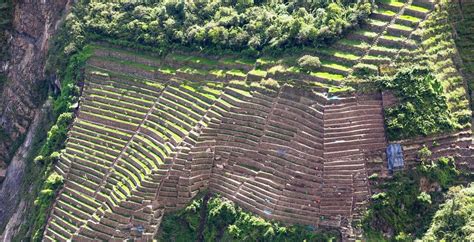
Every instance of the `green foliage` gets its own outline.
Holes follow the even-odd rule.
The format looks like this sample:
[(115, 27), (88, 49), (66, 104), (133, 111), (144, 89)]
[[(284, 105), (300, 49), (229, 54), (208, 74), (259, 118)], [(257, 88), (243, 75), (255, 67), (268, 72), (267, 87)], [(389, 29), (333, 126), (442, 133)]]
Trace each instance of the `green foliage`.
[(438, 182), (440, 186), (444, 189), (446, 189), (454, 182), (455, 178), (459, 175), (459, 171), (455, 167), (454, 158), (450, 157), (442, 157), (436, 161), (426, 162), (418, 168), (421, 174), (428, 178), (433, 182)]
[(427, 160), (431, 157), (432, 153), (429, 149), (428, 147), (424, 146), (422, 146), (424, 147), (420, 149), (417, 153), (418, 158), (422, 161), (426, 161)]
[(366, 78), (369, 76), (378, 75), (378, 71), (377, 66), (371, 65), (370, 64), (358, 63), (353, 68), (353, 75), (358, 76), (356, 77)]
[(280, 87), (279, 83), (275, 80), (271, 78), (267, 78), (269, 79), (262, 79), (260, 82), (261, 85), (268, 88), (275, 89), (279, 89)]
[(41, 155), (45, 156), (49, 155), (53, 152), (64, 148), (64, 142), (66, 139), (69, 126), (72, 122), (73, 118), (73, 113), (62, 113), (58, 118), (56, 124), (52, 126), (52, 127), (48, 133), (46, 142), (41, 151)]
[[(371, 203), (363, 222), (363, 226), (366, 237), (370, 240), (383, 240), (391, 238), (397, 240), (407, 241), (422, 236), (429, 226), (430, 221), (443, 197), (442, 192), (448, 188), (459, 177), (459, 173), (455, 168), (452, 158), (441, 158), (435, 161), (428, 161), (413, 170), (400, 172), (395, 174), (393, 179), (387, 182), (383, 183), (377, 188), (384, 191), (371, 196)], [(423, 179), (436, 187), (438, 184), (439, 188), (432, 190), (420, 186)]]
[(447, 99), (442, 95), (443, 89), (441, 84), (433, 75), (427, 67), (417, 66), (413, 67), (402, 67), (394, 77), (386, 77), (382, 82), (384, 87), (393, 91), (401, 99), (401, 103), (394, 107), (385, 110), (385, 120), (387, 127), (387, 135), (390, 140), (397, 140), (409, 138), (422, 135), (426, 136), (435, 133), (451, 131), (459, 126), (455, 123), (451, 114), (448, 110)]
[(56, 193), (63, 183), (63, 177), (56, 173), (57, 172), (52, 172), (48, 177), (44, 183), (39, 195), (34, 202), (35, 210), (37, 215), (35, 218), (33, 228), (33, 241), (41, 241), (42, 235), (44, 230), (44, 226), (46, 223), (47, 216), (49, 212), (49, 209), (54, 199)]
[(326, 1), (314, 1), (310, 3), (294, 0), (283, 3), (276, 2), (240, 1), (207, 1), (203, 0), (193, 1), (173, 1), (169, 0), (149, 3), (83, 1), (81, 6), (84, 22), (83, 26), (85, 31), (95, 38), (115, 39), (115, 43), (121, 42), (127, 45), (135, 44), (149, 46), (159, 49), (166, 49), (175, 45), (201, 47), (207, 47), (211, 46), (221, 49), (244, 50), (249, 51), (307, 45), (317, 45), (322, 42), (331, 40), (340, 36), (343, 31), (356, 25), (371, 13), (372, 6), (369, 0), (347, 0), (334, 2)]
[(418, 195), (417, 199), (419, 203), (420, 202), (424, 204), (431, 204), (432, 202), (431, 197), (428, 193), (424, 192), (422, 192)]
[[(48, 61), (50, 66), (48, 68), (50, 72), (55, 72), (61, 81), (60, 93), (54, 97), (53, 104), (53, 115), (57, 118), (55, 123), (48, 132), (47, 136), (45, 141), (39, 150), (34, 161), (35, 164), (43, 166), (44, 175), (40, 178), (42, 182), (38, 182), (41, 189), (37, 195), (34, 203), (36, 208), (28, 215), (32, 218), (33, 223), (32, 227), (27, 229), (32, 229), (33, 241), (41, 241), (49, 210), (54, 200), (55, 195), (62, 183), (62, 177), (52, 170), (53, 163), (59, 159), (60, 155), (60, 150), (64, 148), (68, 130), (74, 118), (72, 103), (77, 102), (79, 93), (77, 85), (77, 81), (82, 79), (83, 71), (86, 61), (93, 53), (93, 48), (89, 46), (82, 48), (77, 44), (74, 51), (70, 49), (71, 37), (66, 37), (64, 32), (69, 27), (64, 27), (61, 33), (52, 41), (56, 44), (50, 52)], [(70, 19), (68, 18), (66, 25)], [(79, 43), (77, 39), (75, 43)]]
[(301, 68), (302, 69), (309, 72), (310, 71), (316, 71), (321, 66), (321, 62), (319, 58), (314, 56), (309, 55), (305, 55), (298, 59), (298, 64)]
[(469, 186), (464, 188), (460, 186), (458, 186), (451, 188), (448, 194), (448, 199), (436, 213), (427, 232), (423, 238), (426, 241), (474, 241), (474, 183), (471, 183)]
[[(201, 234), (204, 241), (326, 241), (335, 240), (337, 236), (333, 233), (327, 232), (316, 232), (309, 228), (298, 226), (291, 226), (285, 227), (278, 223), (265, 220), (262, 218), (243, 211), (243, 210), (232, 202), (219, 197), (211, 197), (207, 203), (207, 207), (205, 207), (202, 198), (193, 201), (187, 208), (176, 213), (165, 216), (160, 231), (158, 241), (197, 241)], [(203, 231), (199, 231), (200, 223), (205, 223)]]
[(378, 179), (379, 176), (378, 173), (374, 173), (367, 178), (370, 180), (374, 180)]
[(79, 52), (70, 57), (68, 61), (66, 60), (67, 65), (64, 73), (59, 73), (61, 77), (61, 91), (59, 96), (55, 98), (54, 105), (54, 113), (58, 115), (65, 112), (70, 112), (73, 108), (73, 104), (78, 101), (79, 90), (76, 81), (78, 80), (82, 80), (83, 68), (85, 65), (87, 59), (92, 56), (93, 52), (93, 48), (90, 46), (85, 46), (82, 51)]

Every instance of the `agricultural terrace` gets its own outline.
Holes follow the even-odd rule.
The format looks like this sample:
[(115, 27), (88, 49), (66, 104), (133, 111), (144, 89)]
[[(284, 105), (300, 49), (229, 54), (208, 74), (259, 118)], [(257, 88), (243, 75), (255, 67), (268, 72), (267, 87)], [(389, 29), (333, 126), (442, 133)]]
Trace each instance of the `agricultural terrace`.
[[(415, 164), (416, 150), (427, 144), (440, 155), (456, 155), (459, 165), (469, 165), (469, 151), (472, 140), (469, 128), (460, 122), (469, 109), (461, 75), (456, 70), (451, 54), (454, 42), (451, 37), (438, 33), (443, 23), (441, 13), (431, 14), (434, 5), (427, 1), (403, 2), (384, 0), (365, 24), (325, 49), (304, 48), (302, 52), (278, 57), (242, 58), (236, 55), (210, 56), (196, 52), (190, 53), (176, 51), (162, 57), (100, 42), (88, 46), (94, 53), (87, 63), (78, 114), (68, 135), (66, 147), (56, 166), (56, 171), (65, 178), (65, 183), (54, 204), (44, 235), (46, 241), (125, 239), (129, 238), (152, 239), (156, 233), (165, 212), (185, 207), (199, 191), (210, 190), (263, 217), (287, 223), (326, 227), (339, 229), (345, 239), (355, 239), (361, 235), (360, 229), (352, 226), (360, 220), (371, 193), (367, 178), (375, 173), (388, 177), (385, 149), (388, 142), (384, 115), (385, 107), (404, 100), (380, 91), (361, 92), (356, 88), (371, 82), (362, 79), (362, 74), (377, 75), (394, 62), (405, 58), (414, 58), (421, 52), (430, 53), (429, 59), (437, 67), (434, 71), (448, 100), (448, 107), (459, 127), (445, 134), (399, 141), (405, 146), (408, 167)], [(298, 63), (302, 54), (320, 58), (320, 67), (309, 70)]]

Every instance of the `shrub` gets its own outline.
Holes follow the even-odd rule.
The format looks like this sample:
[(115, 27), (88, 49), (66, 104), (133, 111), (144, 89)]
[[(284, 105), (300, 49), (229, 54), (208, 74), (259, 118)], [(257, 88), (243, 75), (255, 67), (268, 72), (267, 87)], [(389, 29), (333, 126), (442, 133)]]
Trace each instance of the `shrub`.
[(35, 164), (40, 164), (44, 163), (45, 159), (44, 156), (40, 155), (38, 156), (36, 156), (33, 161), (34, 161)]
[(58, 120), (57, 124), (53, 125), (48, 134), (46, 142), (41, 152), (42, 155), (49, 155), (54, 151), (62, 149), (64, 146), (64, 140), (66, 139), (68, 130), (69, 123), (65, 122), (67, 121), (63, 119), (61, 123), (59, 119)]
[(393, 77), (382, 79), (382, 83), (385, 88), (392, 90), (397, 97), (402, 101), (398, 106), (385, 109), (385, 120), (387, 127), (387, 135), (390, 140), (397, 140), (409, 138), (417, 136), (424, 136), (442, 132), (451, 131), (458, 127), (453, 117), (448, 108), (447, 100), (443, 93), (443, 89), (441, 83), (434, 76), (428, 68), (424, 66), (410, 66), (401, 68), (397, 74)]
[(300, 68), (306, 71), (314, 71), (321, 67), (321, 63), (318, 57), (313, 56), (309, 55), (305, 55), (298, 59), (298, 64)]
[(34, 203), (36, 211), (35, 212), (37, 215), (34, 222), (33, 229), (33, 241), (39, 241), (41, 240), (48, 213), (54, 199), (55, 194), (58, 189), (62, 186), (63, 182), (63, 177), (55, 172), (52, 172), (45, 181), (41, 190), (38, 197), (35, 199)]
[(374, 173), (367, 178), (370, 180), (374, 180), (378, 179), (379, 175), (376, 173)]
[(423, 146), (424, 147), (420, 149), (417, 153), (418, 158), (422, 161), (426, 161), (431, 157), (432, 153), (428, 148), (429, 147)]
[[(285, 226), (276, 222), (266, 220), (258, 216), (245, 212), (239, 207), (231, 201), (216, 196), (210, 198), (206, 203), (205, 199), (196, 199), (186, 208), (176, 213), (165, 216), (160, 229), (158, 241), (194, 241), (198, 240), (209, 241), (300, 241), (324, 241), (335, 240), (336, 235), (330, 232), (320, 232), (314, 231), (310, 228), (296, 225), (290, 226)], [(199, 239), (199, 228), (202, 221), (204, 224), (203, 239)], [(203, 205), (207, 203), (207, 208)], [(205, 218), (200, 216), (205, 215)]]
[(269, 79), (262, 79), (260, 82), (260, 84), (266, 87), (274, 89), (279, 89), (280, 87), (279, 83), (275, 80), (271, 78), (267, 78)]
[(432, 203), (431, 198), (431, 197), (428, 193), (424, 192), (423, 192), (421, 193), (419, 194), (421, 195), (418, 195), (417, 199), (420, 203), (425, 204), (430, 204)]
[(353, 75), (357, 76), (358, 77), (366, 77), (371, 76), (378, 75), (379, 72), (377, 66), (371, 65), (370, 64), (358, 63), (353, 68)]
[(448, 199), (436, 213), (427, 232), (422, 239), (425, 241), (474, 241), (474, 183), (471, 183), (468, 187), (464, 188), (460, 187), (455, 187), (451, 188), (448, 194)]
[[(441, 160), (449, 160), (443, 168), (440, 161), (435, 161), (427, 160), (426, 164), (420, 165), (415, 169), (396, 173), (391, 181), (382, 183), (376, 187), (380, 192), (373, 195), (372, 200), (364, 219), (362, 223), (365, 235), (378, 241), (386, 240), (386, 234), (391, 239), (406, 241), (412, 240), (424, 234), (442, 199), (442, 191), (451, 186), (459, 175), (449, 157)], [(422, 177), (424, 179), (428, 178), (430, 184), (441, 184), (441, 190), (422, 192), (420, 186)]]

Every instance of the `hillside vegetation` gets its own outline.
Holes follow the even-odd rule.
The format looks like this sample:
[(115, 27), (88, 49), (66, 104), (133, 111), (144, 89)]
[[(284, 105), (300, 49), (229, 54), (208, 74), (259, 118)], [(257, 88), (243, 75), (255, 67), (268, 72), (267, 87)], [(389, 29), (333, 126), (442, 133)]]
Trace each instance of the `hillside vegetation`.
[(442, 204), (440, 209), (436, 213), (426, 235), (422, 238), (425, 240), (436, 241), (446, 240), (447, 241), (470, 241), (474, 240), (474, 184), (472, 183), (467, 187), (457, 186), (451, 188), (448, 194), (448, 200)]
[[(363, 239), (363, 230), (369, 239), (414, 239), (422, 236), (449, 186), (460, 178), (456, 164), (470, 155), (471, 134), (469, 130), (471, 118), (463, 77), (457, 68), (455, 41), (449, 29), (447, 1), (436, 6), (416, 1), (378, 0), (375, 5), (367, 0), (313, 1), (279, 1), (270, 3), (265, 1), (164, 1), (152, 3), (77, 1), (52, 43), (47, 68), (48, 73), (60, 77), (61, 85), (52, 95), (55, 124), (36, 153), (35, 164), (46, 169), (30, 220), (24, 226), (25, 236), (35, 240), (154, 239), (157, 231), (162, 242), (200, 239), (230, 241), (282, 241), (339, 239), (331, 233), (316, 233), (320, 227), (340, 230), (341, 239)], [(391, 175), (386, 169), (385, 149), (390, 141), (402, 142), (408, 158), (407, 164), (419, 164), (412, 171)], [(413, 158), (414, 148), (426, 143), (434, 149), (430, 160)], [(422, 190), (422, 180), (437, 184), (438, 190)], [(193, 198), (202, 191), (220, 194), (223, 198), (215, 197)], [(393, 103), (385, 104), (385, 93), (393, 94)]]
[(167, 215), (158, 233), (158, 241), (261, 241), (336, 241), (340, 239), (338, 233), (334, 231), (317, 231), (313, 226), (287, 226), (274, 222), (270, 222), (259, 217), (244, 211), (238, 206), (232, 202), (217, 196), (212, 196), (208, 194), (203, 198), (197, 199), (184, 209), (180, 211)]
[(83, 7), (84, 28), (86, 32), (111, 39), (116, 39), (118, 43), (127, 41), (132, 44), (143, 44), (165, 49), (170, 47), (183, 45), (201, 47), (208, 47), (238, 50), (260, 50), (264, 48), (279, 48), (306, 45), (319, 45), (337, 38), (347, 29), (353, 27), (366, 18), (371, 12), (372, 6), (368, 0), (345, 0), (336, 2), (326, 1), (315, 1), (311, 2), (299, 1), (272, 2), (258, 1), (164, 1), (152, 4), (134, 3), (127, 2), (119, 3), (110, 3), (92, 2)]

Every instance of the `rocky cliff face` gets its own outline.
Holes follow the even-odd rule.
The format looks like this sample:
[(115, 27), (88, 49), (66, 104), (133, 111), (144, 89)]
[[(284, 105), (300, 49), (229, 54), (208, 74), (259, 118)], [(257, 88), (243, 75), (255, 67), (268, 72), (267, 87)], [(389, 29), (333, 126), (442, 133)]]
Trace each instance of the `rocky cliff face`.
[[(33, 130), (40, 114), (45, 112), (40, 110), (42, 97), (39, 91), (41, 86), (47, 85), (48, 77), (45, 76), (45, 67), (49, 41), (56, 31), (63, 15), (72, 1), (66, 0), (16, 0), (14, 1), (12, 28), (9, 32), (9, 44), (10, 60), (2, 65), (2, 69), (7, 73), (8, 79), (0, 95), (0, 127), (4, 135), (0, 142), (0, 177), (3, 172), (6, 162), (10, 160), (13, 162), (7, 167), (5, 180), (0, 185), (0, 233), (7, 222), (9, 228), (11, 224), (19, 224), (24, 210), (17, 207), (20, 202), (19, 190), (23, 180), (25, 165), (25, 158), (30, 146)], [(13, 236), (8, 230), (0, 236), (0, 240)], [(24, 139), (28, 130), (31, 135)], [(16, 147), (21, 147), (16, 155)]]
[(8, 62), (3, 64), (4, 69), (8, 76), (8, 80), (4, 87), (0, 97), (0, 126), (3, 131), (4, 135), (0, 142), (0, 170), (11, 157), (22, 138), (30, 126), (35, 113), (39, 106), (40, 95), (38, 91), (40, 86), (44, 85), (47, 78), (44, 71), (48, 46), (48, 41), (54, 33), (58, 26), (59, 21), (66, 8), (68, 0), (19, 0), (14, 2), (14, 15), (12, 23), (13, 27), (9, 35), (10, 54), (11, 58)]

